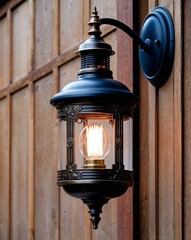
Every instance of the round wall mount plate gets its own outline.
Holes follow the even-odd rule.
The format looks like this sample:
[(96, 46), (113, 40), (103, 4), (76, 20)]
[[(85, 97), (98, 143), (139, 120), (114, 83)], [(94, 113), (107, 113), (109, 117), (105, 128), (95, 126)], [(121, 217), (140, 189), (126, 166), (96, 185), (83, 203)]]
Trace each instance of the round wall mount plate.
[(162, 7), (156, 7), (145, 19), (141, 30), (140, 37), (145, 41), (148, 46), (148, 49), (144, 50), (141, 48), (139, 48), (139, 59), (141, 67), (145, 77), (156, 87), (160, 87), (166, 82), (170, 75), (172, 69), (174, 58), (174, 52), (175, 42), (173, 21), (169, 12), (166, 8)]

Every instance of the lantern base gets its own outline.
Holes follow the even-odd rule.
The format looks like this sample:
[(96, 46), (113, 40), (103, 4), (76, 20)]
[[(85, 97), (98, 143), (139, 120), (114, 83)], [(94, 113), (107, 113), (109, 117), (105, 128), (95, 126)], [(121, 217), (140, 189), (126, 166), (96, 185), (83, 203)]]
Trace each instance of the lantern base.
[(118, 197), (125, 193), (129, 186), (133, 185), (127, 181), (111, 180), (78, 180), (67, 180), (69, 181), (64, 181), (62, 186), (66, 193), (73, 197), (81, 199), (89, 208), (90, 218), (91, 221), (94, 229), (98, 229), (98, 224), (101, 219), (99, 215), (102, 213), (102, 206), (107, 203), (110, 199)]
[(101, 218), (99, 216), (102, 211), (102, 206), (107, 203), (110, 199), (118, 197), (125, 193), (128, 188), (133, 185), (133, 172), (122, 169), (120, 171), (115, 169), (76, 169), (75, 174), (79, 178), (71, 179), (71, 175), (68, 175), (68, 179), (66, 179), (67, 174), (67, 170), (62, 170), (58, 171), (58, 185), (63, 187), (66, 193), (73, 197), (81, 199), (89, 208), (90, 218), (94, 229), (98, 229), (98, 224)]

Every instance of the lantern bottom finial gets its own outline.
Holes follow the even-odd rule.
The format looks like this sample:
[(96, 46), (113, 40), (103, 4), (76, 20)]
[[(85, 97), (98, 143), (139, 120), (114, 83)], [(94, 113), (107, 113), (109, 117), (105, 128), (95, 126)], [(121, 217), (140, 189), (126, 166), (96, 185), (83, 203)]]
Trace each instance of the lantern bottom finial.
[(89, 209), (90, 219), (92, 223), (93, 229), (97, 229), (98, 227), (98, 225), (101, 219), (100, 217), (100, 213), (102, 213), (102, 208), (104, 204), (108, 203), (109, 200), (107, 199), (86, 199), (82, 201), (89, 207)]

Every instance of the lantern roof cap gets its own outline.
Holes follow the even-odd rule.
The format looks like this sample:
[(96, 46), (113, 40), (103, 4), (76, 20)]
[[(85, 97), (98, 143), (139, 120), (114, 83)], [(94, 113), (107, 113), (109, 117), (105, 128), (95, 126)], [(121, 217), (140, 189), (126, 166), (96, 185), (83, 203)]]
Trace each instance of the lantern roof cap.
[(105, 42), (101, 36), (101, 32), (102, 33), (100, 29), (101, 22), (99, 17), (98, 14), (96, 7), (90, 18), (89, 24), (90, 28), (89, 33), (88, 31), (89, 37), (85, 42), (80, 45), (77, 54), (81, 56), (83, 54), (88, 51), (102, 51), (102, 53), (104, 52), (109, 55), (113, 55), (114, 53), (111, 46)]
[(89, 103), (94, 104), (100, 103), (107, 104), (130, 105), (134, 108), (139, 104), (139, 98), (133, 93), (122, 83), (118, 81), (109, 78), (105, 78), (101, 76), (97, 73), (92, 73), (90, 74), (83, 74), (85, 75), (80, 74), (77, 80), (73, 81), (65, 86), (62, 90), (50, 99), (50, 103), (55, 106), (59, 105), (65, 105), (74, 103), (75, 104), (85, 104)]

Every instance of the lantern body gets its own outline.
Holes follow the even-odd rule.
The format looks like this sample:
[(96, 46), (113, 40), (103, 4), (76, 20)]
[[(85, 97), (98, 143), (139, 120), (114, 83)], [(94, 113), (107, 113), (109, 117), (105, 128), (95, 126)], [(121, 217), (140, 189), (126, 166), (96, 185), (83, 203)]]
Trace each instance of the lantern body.
[[(81, 58), (81, 69), (78, 74), (77, 80), (72, 82), (64, 87), (60, 92), (51, 98), (50, 102), (58, 110), (58, 117), (61, 121), (59, 134), (61, 140), (59, 146), (60, 151), (59, 156), (58, 185), (63, 187), (66, 192), (74, 197), (80, 198), (89, 208), (90, 218), (93, 224), (93, 228), (96, 229), (100, 220), (99, 214), (101, 213), (102, 206), (110, 200), (123, 194), (133, 183), (132, 158), (132, 121), (127, 121), (133, 117), (133, 110), (139, 103), (139, 98), (134, 94), (123, 84), (117, 81), (113, 80), (112, 73), (110, 69), (110, 55), (115, 54), (109, 44), (105, 43), (101, 35), (100, 24), (109, 24), (119, 28), (131, 37), (140, 45), (139, 54), (140, 63), (145, 76), (154, 86), (158, 87), (162, 86), (169, 77), (173, 63), (174, 53), (174, 30), (171, 17), (167, 9), (161, 7), (157, 7), (146, 17), (141, 33), (141, 38), (131, 29), (123, 23), (117, 20), (109, 18), (99, 18), (96, 8), (92, 14), (89, 23), (90, 29), (88, 33), (90, 37), (82, 44), (81, 44), (77, 53)], [(157, 24), (157, 31), (151, 31), (156, 29)], [(165, 67), (169, 64), (169, 68)], [(63, 132), (65, 135), (63, 139)]]
[[(133, 109), (139, 104), (139, 98), (134, 94), (123, 84), (113, 79), (109, 64), (110, 62), (109, 57), (114, 53), (111, 48), (101, 37), (99, 28), (100, 22), (96, 12), (94, 12), (91, 17), (89, 24), (90, 26), (89, 37), (79, 48), (78, 55), (81, 55), (81, 69), (78, 74), (77, 80), (71, 82), (64, 87), (61, 91), (51, 98), (50, 103), (56, 107), (60, 121), (63, 126), (65, 134), (66, 163), (63, 167), (63, 159), (60, 159), (58, 174), (58, 185), (63, 187), (66, 192), (73, 197), (80, 198), (89, 207), (93, 228), (96, 229), (100, 220), (101, 207), (110, 200), (123, 194), (129, 187), (133, 185), (133, 171), (124, 169), (124, 153), (127, 154), (127, 149), (124, 145), (124, 136), (130, 139), (132, 135), (128, 136), (124, 134), (124, 124), (133, 116)], [(63, 146), (61, 143), (59, 148), (63, 151)], [(107, 158), (111, 159), (108, 162)]]
[[(114, 143), (115, 135), (115, 125), (114, 120), (111, 120), (112, 118), (108, 119), (89, 119), (89, 121), (86, 121), (86, 125), (82, 122), (75, 122), (74, 129), (74, 161), (76, 165), (77, 163), (78, 168), (83, 168), (83, 166), (85, 159), (80, 151), (79, 147), (80, 143), (80, 135), (84, 128), (87, 124), (97, 123), (103, 125), (107, 128), (107, 130), (109, 133), (109, 139), (110, 149), (108, 154), (104, 159), (105, 163), (105, 167), (111, 169), (114, 162), (115, 156), (115, 147)], [(132, 131), (133, 127), (133, 122), (131, 118), (126, 121), (123, 121), (123, 140), (124, 138), (123, 147), (123, 161), (125, 170), (128, 170), (133, 171), (132, 155), (133, 149), (133, 135)], [(67, 145), (67, 121), (60, 121), (58, 125), (59, 130), (58, 133), (58, 170), (62, 170), (65, 169), (66, 171), (67, 159), (67, 146), (69, 147), (69, 144)]]

